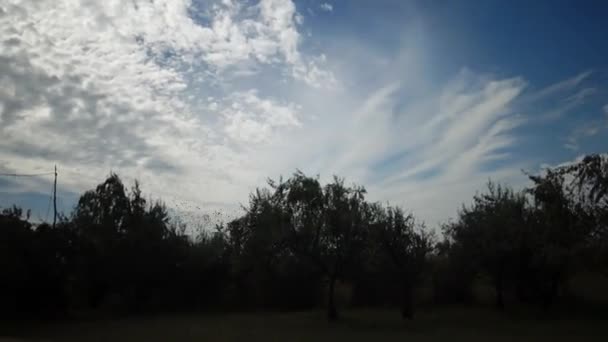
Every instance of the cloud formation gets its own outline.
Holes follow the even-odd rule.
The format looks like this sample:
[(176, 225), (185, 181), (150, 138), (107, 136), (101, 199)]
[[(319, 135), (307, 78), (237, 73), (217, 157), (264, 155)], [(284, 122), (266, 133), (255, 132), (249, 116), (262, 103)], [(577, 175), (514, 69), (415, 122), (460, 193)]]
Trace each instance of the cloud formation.
[[(0, 171), (47, 170), (57, 163), (60, 169), (60, 185), (65, 192), (77, 192), (92, 187), (111, 171), (142, 181), (144, 188), (181, 210), (236, 208), (256, 186), (264, 185), (266, 177), (287, 176), (297, 168), (329, 179), (334, 173), (368, 186), (371, 198), (406, 206), (432, 225), (455, 214), (458, 205), (490, 178), (522, 183), (521, 168), (536, 167), (536, 162), (511, 155), (519, 143), (518, 128), (533, 124), (540, 115), (556, 120), (597, 94), (595, 88), (585, 83), (593, 73), (586, 72), (536, 91), (523, 76), (500, 76), (463, 68), (441, 83), (430, 83), (424, 75), (434, 67), (424, 63), (424, 45), (406, 44), (396, 56), (375, 51), (364, 43), (336, 37), (335, 41), (351, 45), (310, 49), (316, 37), (303, 35), (307, 21), (291, 0), (262, 0), (258, 2), (179, 0), (90, 1), (84, 0), (10, 0), (0, 7)], [(40, 180), (23, 180), (2, 188), (8, 192), (46, 191), (48, 184)], [(550, 110), (529, 111), (540, 103), (551, 102)], [(321, 9), (333, 11), (331, 4), (323, 3)]]

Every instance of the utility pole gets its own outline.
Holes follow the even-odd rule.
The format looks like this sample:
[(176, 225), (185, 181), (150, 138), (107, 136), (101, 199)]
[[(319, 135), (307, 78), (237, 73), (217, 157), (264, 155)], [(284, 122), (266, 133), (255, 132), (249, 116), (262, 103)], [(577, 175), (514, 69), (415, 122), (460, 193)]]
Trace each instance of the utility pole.
[(57, 204), (56, 200), (57, 200), (56, 196), (57, 186), (57, 168), (55, 164), (54, 173), (54, 179), (53, 196), (54, 214), (53, 223), (53, 227), (54, 229), (56, 225), (57, 213)]

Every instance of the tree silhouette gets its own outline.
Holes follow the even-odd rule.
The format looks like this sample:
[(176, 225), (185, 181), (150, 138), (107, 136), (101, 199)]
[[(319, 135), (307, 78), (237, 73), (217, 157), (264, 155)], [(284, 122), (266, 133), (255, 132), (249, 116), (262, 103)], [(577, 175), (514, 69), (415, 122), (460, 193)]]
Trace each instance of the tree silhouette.
[(416, 289), (432, 278), (432, 288), (436, 302), (471, 302), (474, 298), (473, 282), (489, 279), (494, 289), (497, 307), (503, 309), (510, 297), (551, 308), (573, 275), (581, 271), (608, 275), (608, 156), (590, 155), (573, 164), (546, 170), (540, 175), (530, 176), (531, 186), (521, 193), (489, 181), (487, 190), (474, 196), (471, 204), (463, 206), (455, 220), (442, 225), (443, 238), (439, 243), (424, 225), (400, 208), (366, 201), (366, 189), (356, 185), (349, 186), (339, 177), (324, 185), (316, 178), (297, 171), (286, 180), (268, 181), (268, 186), (252, 193), (241, 217), (196, 235), (177, 217), (171, 217), (163, 202), (145, 199), (138, 181), (128, 190), (116, 174), (111, 174), (94, 189), (84, 192), (69, 217), (61, 217), (55, 226), (30, 221), (29, 213), (16, 207), (0, 210), (0, 312), (1, 316), (26, 317), (38, 315), (58, 316), (88, 310), (113, 314), (180, 310), (309, 310), (326, 298), (327, 319), (338, 320), (337, 287), (352, 287), (351, 305), (399, 305), (402, 318), (413, 319)]
[(565, 283), (579, 258), (586, 247), (593, 229), (584, 218), (584, 212), (579, 204), (566, 194), (564, 176), (549, 169), (545, 176), (533, 176), (529, 177), (535, 185), (527, 191), (533, 196), (534, 204), (531, 223), (534, 228), (536, 244), (536, 252), (532, 260), (532, 264), (536, 265), (537, 286), (542, 298), (543, 306), (548, 307), (553, 303), (558, 293), (560, 285)]
[(504, 309), (504, 295), (505, 287), (516, 265), (520, 232), (525, 226), (525, 219), (526, 201), (522, 195), (514, 193), (511, 189), (489, 182), (487, 188), (487, 192), (474, 196), (473, 203), (470, 207), (463, 206), (457, 224), (449, 226), (446, 232), (456, 243), (461, 244), (462, 248), (466, 252), (471, 263), (490, 276), (496, 292), (496, 307)]
[(316, 273), (324, 275), (327, 279), (327, 312), (329, 321), (337, 320), (338, 316), (335, 300), (335, 287), (337, 280), (345, 275), (345, 271), (353, 262), (364, 243), (366, 204), (364, 200), (365, 189), (361, 187), (346, 187), (342, 179), (334, 177), (334, 182), (321, 187), (317, 179), (311, 178), (298, 171), (288, 180), (279, 182), (269, 181), (271, 190), (258, 190), (252, 195), (246, 216), (228, 226), (234, 241), (242, 243), (244, 237), (254, 249), (257, 243), (265, 247), (253, 254), (264, 256), (261, 260), (269, 260), (274, 256), (292, 255), (305, 262), (315, 269)]
[(430, 233), (426, 232), (424, 226), (418, 226), (412, 214), (405, 215), (402, 209), (395, 207), (389, 207), (385, 210), (377, 205), (375, 211), (379, 213), (380, 217), (376, 225), (372, 225), (372, 234), (376, 236), (380, 240), (375, 244), (381, 248), (383, 253), (391, 260), (395, 267), (394, 274), (401, 285), (401, 312), (403, 317), (411, 319), (414, 315), (413, 302), (413, 291), (415, 286), (419, 281), (426, 265), (428, 255), (432, 250), (432, 237)]

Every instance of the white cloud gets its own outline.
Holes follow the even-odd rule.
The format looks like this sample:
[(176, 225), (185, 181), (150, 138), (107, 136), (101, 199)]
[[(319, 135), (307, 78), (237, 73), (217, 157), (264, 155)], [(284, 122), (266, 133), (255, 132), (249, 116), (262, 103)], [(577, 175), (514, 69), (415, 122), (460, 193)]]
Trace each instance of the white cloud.
[(271, 142), (277, 132), (277, 129), (301, 126), (297, 116), (298, 109), (296, 105), (292, 104), (281, 105), (272, 100), (259, 98), (255, 90), (251, 90), (246, 92), (232, 94), (228, 100), (231, 104), (227, 106), (222, 110), (222, 114), (227, 122), (224, 129), (228, 137), (238, 144), (242, 144), (244, 148), (251, 148), (258, 144)]
[(329, 12), (333, 11), (333, 5), (329, 3), (323, 3), (319, 5), (319, 8), (323, 11)]
[(313, 87), (318, 88), (323, 88), (334, 89), (340, 87), (339, 83), (333, 74), (333, 73), (322, 68), (326, 61), (325, 55), (321, 55), (310, 59), (307, 64), (302, 64), (294, 67), (292, 75), (295, 79), (301, 80)]

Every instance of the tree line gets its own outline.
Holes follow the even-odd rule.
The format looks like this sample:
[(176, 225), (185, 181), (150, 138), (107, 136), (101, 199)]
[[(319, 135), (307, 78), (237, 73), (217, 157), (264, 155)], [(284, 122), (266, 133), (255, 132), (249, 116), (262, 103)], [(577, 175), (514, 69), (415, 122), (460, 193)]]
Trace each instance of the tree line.
[(474, 282), (483, 278), (492, 286), (497, 309), (505, 309), (507, 298), (550, 309), (566, 291), (569, 279), (582, 269), (608, 278), (608, 156), (590, 155), (575, 163), (546, 170), (541, 175), (529, 175), (531, 185), (520, 192), (492, 182), (459, 211), (456, 218), (442, 225), (440, 235), (433, 234), (412, 214), (398, 207), (367, 201), (365, 187), (346, 184), (344, 179), (336, 177), (327, 185), (298, 171), (286, 180), (268, 181), (268, 185), (252, 193), (242, 216), (197, 235), (188, 234), (185, 225), (172, 221), (163, 202), (145, 199), (137, 182), (128, 190), (115, 173), (95, 188), (83, 193), (70, 216), (61, 216), (55, 227), (30, 222), (28, 213), (17, 207), (7, 208), (0, 213), (0, 315), (12, 317), (57, 316), (90, 312), (135, 313), (166, 311), (277, 310), (303, 310), (325, 305), (329, 321), (339, 318), (338, 293), (348, 287), (348, 304), (362, 306), (398, 306), (404, 318), (413, 319), (421, 287), (430, 288), (434, 303), (472, 302)]

